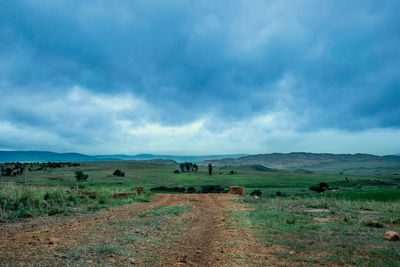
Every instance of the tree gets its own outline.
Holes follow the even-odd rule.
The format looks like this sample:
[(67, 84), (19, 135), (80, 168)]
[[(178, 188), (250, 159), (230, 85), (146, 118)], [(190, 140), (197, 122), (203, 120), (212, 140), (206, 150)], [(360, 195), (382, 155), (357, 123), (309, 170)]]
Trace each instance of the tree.
[(185, 168), (185, 164), (184, 163), (180, 163), (179, 166), (181, 170), (181, 172), (184, 172)]
[(188, 173), (190, 170), (190, 164), (187, 162), (185, 162), (185, 167)]
[(209, 175), (212, 175), (212, 167), (211, 162), (208, 166), (208, 171)]
[(83, 173), (83, 171), (79, 170), (77, 171), (75, 171), (75, 177), (78, 182), (81, 181), (86, 181), (88, 179), (88, 175)]
[(11, 176), (12, 174), (12, 169), (8, 167), (3, 169), (1, 169), (2, 175), (3, 176)]
[(196, 173), (198, 170), (198, 165), (197, 164), (193, 164), (193, 169)]

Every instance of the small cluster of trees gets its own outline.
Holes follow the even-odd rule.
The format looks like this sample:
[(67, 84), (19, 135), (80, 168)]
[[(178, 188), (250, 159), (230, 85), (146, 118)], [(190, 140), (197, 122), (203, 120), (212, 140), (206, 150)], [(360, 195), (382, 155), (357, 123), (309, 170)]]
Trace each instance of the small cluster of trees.
[[(197, 172), (198, 170), (198, 165), (196, 163), (186, 162), (184, 163), (180, 163), (179, 165), (181, 172)], [(208, 166), (208, 174), (211, 175), (212, 175), (213, 169), (212, 165), (210, 163)], [(174, 173), (179, 173), (179, 170), (175, 170)]]
[(198, 170), (198, 165), (194, 163), (188, 162), (184, 162), (186, 163), (180, 163), (179, 165), (181, 172), (197, 172)]
[(48, 162), (46, 163), (29, 163), (29, 170), (32, 171), (40, 171), (44, 170), (44, 171), (49, 168), (51, 169), (53, 168), (72, 167), (77, 167), (81, 165), (79, 163), (63, 162)]
[[(23, 174), (25, 167), (24, 169), (24, 165), (18, 162), (16, 163), (12, 163), (15, 165), (8, 167), (2, 167), (1, 170), (1, 175), (4, 176), (15, 176)], [(9, 165), (11, 164), (6, 164), (6, 166)]]

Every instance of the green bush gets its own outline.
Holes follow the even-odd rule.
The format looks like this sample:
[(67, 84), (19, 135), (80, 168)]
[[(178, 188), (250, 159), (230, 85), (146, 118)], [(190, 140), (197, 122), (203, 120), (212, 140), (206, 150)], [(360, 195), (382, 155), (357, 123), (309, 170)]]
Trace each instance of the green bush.
[(83, 173), (83, 171), (79, 170), (77, 171), (75, 171), (75, 177), (79, 183), (79, 181), (86, 181), (88, 179), (88, 175)]
[(115, 176), (124, 177), (125, 175), (126, 174), (122, 171), (118, 169), (116, 169), (113, 174)]

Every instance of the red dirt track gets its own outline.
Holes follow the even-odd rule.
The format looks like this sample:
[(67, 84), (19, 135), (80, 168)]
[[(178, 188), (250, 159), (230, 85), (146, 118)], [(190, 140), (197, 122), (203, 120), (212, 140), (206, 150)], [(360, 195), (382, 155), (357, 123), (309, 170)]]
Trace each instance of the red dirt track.
[[(151, 203), (135, 203), (107, 209), (93, 214), (75, 215), (60, 217), (42, 217), (29, 219), (14, 223), (6, 223), (0, 224), (0, 265), (28, 265), (32, 264), (45, 265), (59, 265), (66, 256), (61, 253), (59, 247), (76, 247), (81, 244), (76, 241), (82, 236), (96, 236), (101, 239), (105, 233), (94, 231), (106, 224), (128, 222), (139, 220), (141, 213), (158, 207), (190, 204), (193, 208), (189, 216), (182, 219), (188, 227), (185, 231), (180, 234), (181, 238), (173, 243), (173, 245), (164, 247), (163, 244), (151, 247), (151, 252), (158, 256), (156, 262), (148, 263), (141, 261), (128, 261), (117, 256), (110, 257), (106, 265), (165, 266), (258, 266), (274, 265), (272, 256), (267, 254), (267, 248), (256, 240), (248, 230), (241, 230), (228, 211), (247, 210), (245, 205), (232, 201), (236, 196), (225, 194), (160, 194), (155, 196)], [(99, 263), (88, 261), (88, 265)], [(76, 265), (86, 265), (81, 262), (77, 262)]]

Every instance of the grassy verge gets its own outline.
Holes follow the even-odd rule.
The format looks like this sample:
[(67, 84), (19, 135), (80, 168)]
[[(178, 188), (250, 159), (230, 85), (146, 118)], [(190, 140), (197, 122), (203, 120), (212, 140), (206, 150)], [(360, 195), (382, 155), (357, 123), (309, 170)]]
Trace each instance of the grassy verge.
[[(0, 221), (6, 221), (15, 218), (22, 218), (33, 217), (47, 214), (48, 215), (64, 214), (73, 212), (92, 211), (106, 207), (116, 205), (141, 201), (149, 201), (152, 196), (149, 194), (133, 195), (126, 199), (117, 199), (111, 198), (117, 191), (108, 189), (103, 189), (98, 192), (94, 192), (70, 190), (63, 188), (51, 188), (27, 186), (19, 186), (12, 183), (4, 183), (0, 188)], [(81, 208), (86, 207), (86, 210)]]
[(344, 199), (326, 198), (312, 198), (308, 197), (257, 199), (248, 197), (243, 200), (254, 210), (232, 212), (240, 221), (242, 217), (251, 222), (241, 226), (251, 229), (261, 241), (271, 248), (271, 252), (278, 258), (288, 263), (309, 265), (316, 264), (350, 264), (360, 266), (400, 266), (400, 257), (399, 242), (384, 241), (383, 237), (386, 231), (400, 228), (400, 204), (394, 201), (390, 202), (365, 200), (361, 201), (353, 201)]

